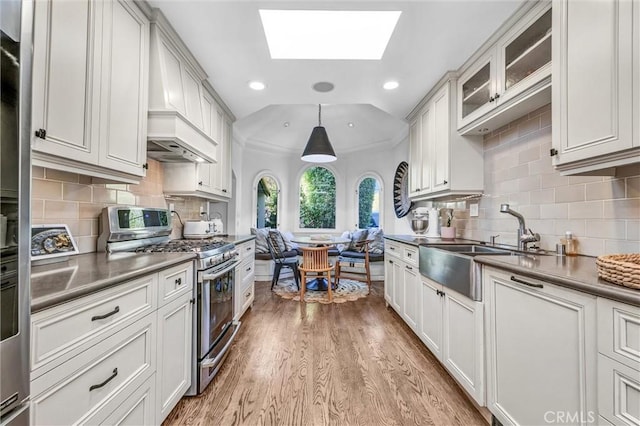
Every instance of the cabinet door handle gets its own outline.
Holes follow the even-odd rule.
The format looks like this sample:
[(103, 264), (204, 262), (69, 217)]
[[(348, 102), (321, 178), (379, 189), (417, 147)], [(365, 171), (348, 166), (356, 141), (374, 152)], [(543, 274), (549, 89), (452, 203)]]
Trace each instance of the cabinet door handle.
[(407, 265), (405, 265), (406, 267), (406, 269), (411, 270), (413, 270), (413, 268)]
[(39, 129), (35, 131), (35, 136), (42, 139), (45, 139), (47, 133), (45, 129)]
[(252, 247), (247, 247), (246, 250), (248, 251), (252, 250)]
[(251, 296), (251, 292), (249, 292), (245, 294), (245, 298), (247, 298)]
[(227, 193), (228, 192), (227, 189), (222, 189), (222, 192)]
[(118, 369), (114, 367), (112, 375), (109, 377), (104, 381), (102, 383), (90, 386), (89, 391), (93, 391), (94, 389), (98, 389), (103, 387), (116, 377), (118, 374)]
[(91, 321), (101, 320), (109, 317), (114, 315), (119, 312), (119, 306), (116, 306), (114, 310), (106, 314), (102, 315), (93, 316), (91, 319)]
[(393, 261), (389, 260), (388, 262), (391, 264), (393, 264)]
[(511, 276), (510, 280), (521, 284), (523, 284), (532, 287), (539, 288), (543, 288), (543, 284), (531, 283), (519, 279), (514, 276)]
[(175, 284), (177, 285), (181, 285), (182, 283), (182, 282), (181, 278), (177, 278), (176, 280), (175, 278)]
[(443, 184), (447, 185), (445, 184), (448, 184), (448, 182), (449, 181), (445, 180), (444, 179)]
[(553, 148), (551, 149), (550, 150), (550, 156), (552, 157), (558, 155), (558, 153), (557, 149)]
[(395, 250), (395, 247), (390, 246), (389, 249), (391, 250)]
[(411, 257), (413, 255), (411, 253), (407, 253), (407, 257)]
[(193, 306), (195, 303), (195, 298), (192, 298), (190, 301), (190, 302)]
[(500, 94), (499, 93), (495, 93), (494, 98), (496, 101), (500, 96)]
[(491, 96), (489, 99), (489, 102), (494, 102), (495, 98), (494, 100), (494, 97)]
[(246, 272), (250, 272), (252, 268), (250, 267), (249, 266), (246, 270)]
[(203, 184), (202, 180), (201, 182), (200, 180), (198, 183), (199, 186), (202, 186)]

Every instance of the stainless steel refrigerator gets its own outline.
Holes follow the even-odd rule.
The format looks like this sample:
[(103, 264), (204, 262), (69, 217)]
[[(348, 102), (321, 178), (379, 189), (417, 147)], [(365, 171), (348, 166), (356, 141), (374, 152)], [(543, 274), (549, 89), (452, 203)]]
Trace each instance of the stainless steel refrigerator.
[(0, 75), (1, 79), (0, 96), (1, 100), (0, 121), (0, 335), (0, 424), (20, 425), (29, 423), (30, 297), (29, 281), (30, 261), (30, 187), (31, 181), (30, 148), (31, 73), (33, 6), (32, 0), (0, 0)]

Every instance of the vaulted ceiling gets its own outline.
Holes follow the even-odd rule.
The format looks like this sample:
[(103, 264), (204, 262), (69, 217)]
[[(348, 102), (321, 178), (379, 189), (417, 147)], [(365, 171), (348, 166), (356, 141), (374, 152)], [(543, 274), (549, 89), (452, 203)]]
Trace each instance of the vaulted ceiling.
[[(150, 5), (161, 9), (208, 74), (211, 83), (238, 119), (234, 125), (234, 135), (237, 140), (250, 146), (289, 152), (301, 152), (313, 128), (318, 122), (318, 104), (322, 104), (322, 121), (337, 154), (383, 145), (392, 145), (407, 136), (407, 125), (404, 118), (446, 71), (457, 69), (515, 10), (522, 2), (514, 0), (493, 1), (473, 0), (405, 1), (259, 1), (226, 0), (150, 0)], [(381, 60), (271, 60), (259, 13), (260, 9), (353, 10), (398, 10), (403, 12)], [(336, 87), (328, 93), (316, 92), (312, 87), (316, 82), (330, 82)], [(250, 90), (248, 83), (254, 80), (263, 81), (268, 86), (262, 91)], [(400, 86), (394, 90), (384, 90), (381, 85), (388, 80), (397, 80)]]

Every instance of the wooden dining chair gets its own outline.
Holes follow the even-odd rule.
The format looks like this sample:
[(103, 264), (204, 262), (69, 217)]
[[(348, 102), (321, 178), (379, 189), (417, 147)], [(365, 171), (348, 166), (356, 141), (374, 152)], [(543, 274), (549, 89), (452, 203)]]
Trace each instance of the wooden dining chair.
[(304, 298), (306, 289), (306, 275), (309, 273), (315, 273), (314, 278), (322, 278), (326, 273), (328, 298), (331, 303), (332, 299), (331, 272), (334, 268), (329, 262), (329, 258), (328, 253), (329, 249), (328, 245), (323, 247), (301, 247), (303, 257), (302, 264), (299, 268), (301, 275), (301, 279), (300, 300), (304, 302)]
[[(370, 259), (369, 256), (369, 240), (364, 240), (356, 243), (356, 251), (343, 251), (338, 257), (335, 266), (335, 273), (336, 287), (339, 283), (339, 280), (346, 274), (348, 279), (351, 275), (357, 275), (359, 279), (363, 275), (369, 288), (371, 287)], [(342, 267), (349, 267), (350, 271), (343, 271)]]

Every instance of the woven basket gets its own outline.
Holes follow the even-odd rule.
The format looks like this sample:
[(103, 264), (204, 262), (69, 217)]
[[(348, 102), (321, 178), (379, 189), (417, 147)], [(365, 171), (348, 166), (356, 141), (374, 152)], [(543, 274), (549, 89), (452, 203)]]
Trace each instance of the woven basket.
[(634, 253), (632, 254), (619, 254), (598, 256), (596, 262), (598, 269), (598, 274), (600, 278), (613, 283), (635, 289), (640, 289), (640, 253)]

